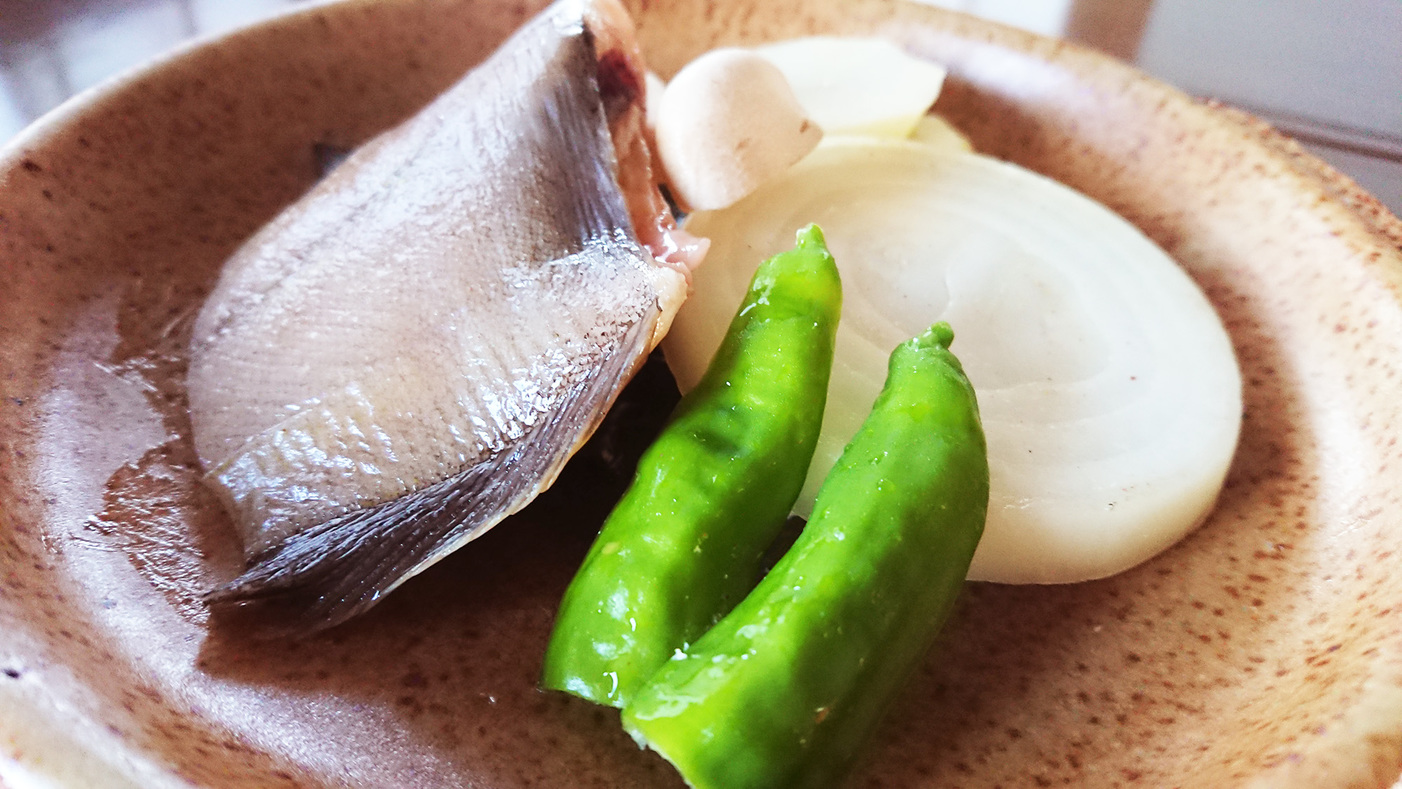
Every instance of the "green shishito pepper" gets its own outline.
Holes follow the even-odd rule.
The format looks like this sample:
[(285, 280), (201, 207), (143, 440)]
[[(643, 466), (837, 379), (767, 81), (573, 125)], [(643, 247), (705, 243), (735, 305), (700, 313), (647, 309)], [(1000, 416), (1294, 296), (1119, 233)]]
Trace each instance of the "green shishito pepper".
[(813, 516), (796, 543), (750, 595), (694, 645), (659, 669), (623, 711), (623, 725), (636, 739), (663, 754), (696, 789), (735, 789), (827, 786), (843, 776), (890, 701), (932, 643), (961, 588), (985, 521), (989, 480), (985, 446), (973, 390), (948, 347), (953, 335), (947, 324), (937, 324), (926, 333), (899, 346), (891, 356), (887, 381), (872, 412), (821, 486)]
[(679, 404), (668, 426), (640, 460), (634, 481), (610, 515), (563, 598), (545, 658), (542, 685), (620, 708), (652, 673), (711, 626), (743, 597), (759, 576), (763, 554), (782, 527), (803, 484), (821, 426), (841, 304), (841, 282), (820, 230), (811, 224), (797, 233), (797, 247), (761, 264), (717, 354), (700, 382)]

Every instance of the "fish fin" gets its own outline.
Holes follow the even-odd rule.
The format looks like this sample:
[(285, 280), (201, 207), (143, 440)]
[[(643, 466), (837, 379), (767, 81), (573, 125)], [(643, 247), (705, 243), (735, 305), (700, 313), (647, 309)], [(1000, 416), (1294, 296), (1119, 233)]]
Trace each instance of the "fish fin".
[(564, 48), (560, 58), (567, 61), (566, 72), (589, 75), (588, 79), (562, 79), (543, 97), (540, 151), (563, 151), (565, 160), (585, 165), (577, 168), (564, 168), (559, 174), (563, 181), (555, 191), (561, 227), (579, 228), (581, 245), (597, 238), (632, 239), (634, 235), (626, 201), (618, 185), (618, 161), (599, 91), (599, 76), (593, 36), (586, 27), (576, 46)]
[(205, 595), (206, 602), (216, 607), (255, 605), (277, 610), (268, 625), (284, 634), (309, 633), (334, 626), (366, 610), (403, 582), (513, 514), (551, 485), (572, 453), (588, 439), (624, 386), (644, 360), (656, 307), (630, 326), (594, 375), (579, 383), (552, 414), (511, 445), (454, 476), (391, 501), (342, 515), (290, 536), (278, 546), (255, 558), (246, 573)]

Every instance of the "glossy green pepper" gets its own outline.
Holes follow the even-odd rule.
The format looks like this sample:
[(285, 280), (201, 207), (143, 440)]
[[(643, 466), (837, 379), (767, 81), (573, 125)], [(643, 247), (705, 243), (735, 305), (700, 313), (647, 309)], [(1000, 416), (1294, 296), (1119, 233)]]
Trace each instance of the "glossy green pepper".
[(623, 713), (623, 724), (635, 738), (660, 752), (698, 789), (768, 789), (827, 786), (844, 776), (891, 699), (927, 651), (961, 589), (986, 517), (989, 479), (985, 445), (973, 390), (948, 347), (953, 335), (947, 324), (941, 324), (897, 348), (891, 356), (887, 381), (871, 413), (820, 488), (813, 517), (791, 549), (745, 600), (688, 650), (667, 663), (638, 693)]
[(757, 580), (763, 555), (783, 525), (802, 487), (821, 427), (841, 302), (841, 288), (836, 266), (816, 225), (798, 232), (796, 248), (765, 261), (756, 272), (745, 299), (704, 377), (680, 403), (667, 427), (640, 460), (635, 479), (606, 522), (563, 599), (545, 659), (542, 684), (604, 704), (624, 707), (635, 689), (678, 650), (688, 646), (741, 599)]

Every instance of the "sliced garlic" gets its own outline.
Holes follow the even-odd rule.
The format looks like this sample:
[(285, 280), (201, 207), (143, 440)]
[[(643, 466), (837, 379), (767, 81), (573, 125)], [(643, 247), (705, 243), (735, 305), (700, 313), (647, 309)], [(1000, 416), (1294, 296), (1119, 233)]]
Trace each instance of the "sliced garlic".
[(782, 74), (772, 63), (748, 50), (724, 49), (710, 51), (688, 64), (667, 85), (657, 105), (655, 128), (657, 151), (675, 198), (692, 211), (725, 208), (793, 165), (811, 151), (822, 138), (822, 130), (808, 118)]
[(993, 490), (986, 530), (969, 577), (1006, 582), (1067, 582), (1103, 577), (1136, 565), (1172, 544), (1201, 521), (1214, 503), (1233, 454), (1241, 416), (1240, 379), (1231, 344), (1211, 305), (1185, 273), (1138, 230), (1099, 204), (1044, 177), (987, 157), (903, 141), (857, 142), (833, 139), (783, 176), (727, 210), (695, 214), (686, 229), (712, 239), (710, 255), (663, 345), (666, 357), (684, 391), (695, 383), (714, 351), (757, 263), (789, 245), (796, 229), (811, 221), (821, 225), (844, 278), (844, 307), (823, 430), (798, 513), (808, 513), (817, 486), (869, 410), (884, 378), (887, 355), (896, 344), (938, 320), (948, 321), (956, 331), (954, 347), (977, 391), (988, 441)]
[(885, 39), (850, 37), (806, 37), (760, 46), (755, 51), (775, 64), (782, 71), (805, 111), (829, 135), (861, 134), (900, 138), (907, 137), (936, 100), (947, 72), (942, 66), (911, 56)]

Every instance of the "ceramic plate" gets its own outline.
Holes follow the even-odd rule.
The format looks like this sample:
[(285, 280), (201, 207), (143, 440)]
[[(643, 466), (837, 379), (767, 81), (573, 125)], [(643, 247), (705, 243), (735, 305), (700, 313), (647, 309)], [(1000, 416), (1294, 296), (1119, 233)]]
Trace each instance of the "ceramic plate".
[[(555, 604), (626, 473), (603, 452), (586, 453), (548, 494), (520, 515), (404, 587), (368, 615), (321, 638), (258, 643), (210, 622), (199, 594), (239, 570), (240, 549), (217, 503), (201, 488), (184, 403), (185, 350), (193, 315), (234, 246), (315, 180), (318, 150), (351, 146), (409, 114), (490, 50), (533, 9), (499, 0), (358, 0), (306, 10), (184, 51), (66, 104), (0, 153), (0, 671), (0, 776), (17, 785), (276, 787), (676, 787), (680, 780), (619, 730), (616, 713), (534, 687)], [(1402, 225), (1351, 183), (1247, 116), (1197, 102), (1100, 55), (928, 7), (873, 0), (635, 0), (646, 55), (664, 76), (707, 47), (822, 31), (885, 35), (953, 70), (938, 107), (982, 149), (1052, 176), (1111, 206), (1163, 246), (1203, 286), (1229, 328), (1245, 375), (1245, 415), (1240, 447), (1215, 515), (1186, 541), (1143, 566), (1108, 580), (1055, 588), (971, 584), (953, 622), (902, 695), (851, 783), (858, 787), (1129, 786), (1390, 786), (1402, 771), (1402, 418)], [(608, 422), (599, 439), (639, 446), (666, 408), (666, 373), (653, 366)]]

